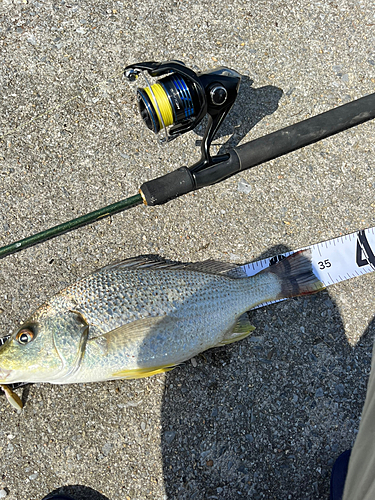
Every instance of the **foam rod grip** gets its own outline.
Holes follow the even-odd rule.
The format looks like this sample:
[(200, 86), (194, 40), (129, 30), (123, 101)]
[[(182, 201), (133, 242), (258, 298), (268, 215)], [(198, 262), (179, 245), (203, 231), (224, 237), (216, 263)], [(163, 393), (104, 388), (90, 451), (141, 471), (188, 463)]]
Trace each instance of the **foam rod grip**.
[(194, 179), (190, 171), (187, 167), (182, 167), (161, 177), (160, 177), (144, 183), (139, 190), (145, 204), (149, 206), (161, 205), (171, 200), (194, 190), (195, 188), (195, 184)]

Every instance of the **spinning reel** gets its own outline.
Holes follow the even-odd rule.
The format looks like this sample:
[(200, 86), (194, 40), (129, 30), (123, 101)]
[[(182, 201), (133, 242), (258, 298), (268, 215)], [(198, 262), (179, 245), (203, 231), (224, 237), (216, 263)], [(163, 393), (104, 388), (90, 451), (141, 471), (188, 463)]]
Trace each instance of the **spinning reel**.
[[(127, 66), (124, 71), (125, 77), (131, 81), (135, 81), (142, 72), (147, 84), (144, 88), (137, 88), (137, 98), (139, 111), (142, 118), (147, 127), (156, 134), (164, 130), (164, 136), (160, 141), (166, 143), (185, 133), (194, 129), (208, 113), (208, 124), (204, 134), (201, 146), (202, 155), (200, 161), (190, 168), (190, 172), (197, 172), (205, 167), (223, 161), (223, 156), (211, 158), (209, 149), (215, 134), (234, 103), (237, 96), (241, 75), (235, 71), (224, 67), (200, 73), (196, 73), (180, 62), (175, 60), (166, 62), (150, 62), (138, 63)], [(160, 77), (157, 82), (151, 85), (148, 80), (145, 71), (152, 77)]]

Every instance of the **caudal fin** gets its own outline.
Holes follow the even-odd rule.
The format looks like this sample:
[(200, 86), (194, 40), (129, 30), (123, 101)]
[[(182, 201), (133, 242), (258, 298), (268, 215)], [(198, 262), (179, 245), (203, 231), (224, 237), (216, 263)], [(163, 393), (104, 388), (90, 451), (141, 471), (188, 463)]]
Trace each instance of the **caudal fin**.
[(278, 299), (310, 294), (314, 293), (325, 288), (323, 284), (314, 274), (312, 269), (311, 254), (311, 249), (305, 249), (297, 252), (282, 260), (262, 271), (275, 274), (281, 282), (281, 291), (278, 296)]

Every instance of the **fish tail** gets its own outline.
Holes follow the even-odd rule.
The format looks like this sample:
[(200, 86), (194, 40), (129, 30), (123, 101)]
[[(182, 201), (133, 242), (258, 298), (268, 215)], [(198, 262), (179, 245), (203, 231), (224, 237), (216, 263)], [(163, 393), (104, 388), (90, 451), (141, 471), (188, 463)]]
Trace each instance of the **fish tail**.
[(266, 272), (274, 274), (279, 278), (281, 289), (277, 297), (278, 299), (287, 298), (315, 293), (325, 288), (323, 284), (313, 273), (311, 258), (311, 249), (307, 249), (296, 252), (261, 272)]

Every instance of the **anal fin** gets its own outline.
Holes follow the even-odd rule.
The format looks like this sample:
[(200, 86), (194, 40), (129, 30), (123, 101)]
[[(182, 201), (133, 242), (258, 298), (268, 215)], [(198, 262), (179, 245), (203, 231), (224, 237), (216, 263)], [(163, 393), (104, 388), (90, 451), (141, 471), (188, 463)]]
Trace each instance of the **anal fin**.
[(224, 346), (243, 339), (247, 337), (251, 332), (255, 330), (255, 327), (250, 323), (247, 312), (241, 316), (237, 321), (234, 327), (224, 338), (221, 342), (216, 345), (218, 346)]
[(143, 378), (170, 371), (176, 366), (166, 365), (165, 366), (155, 367), (149, 367), (123, 370), (113, 373), (112, 376), (116, 378), (131, 379), (136, 379)]

